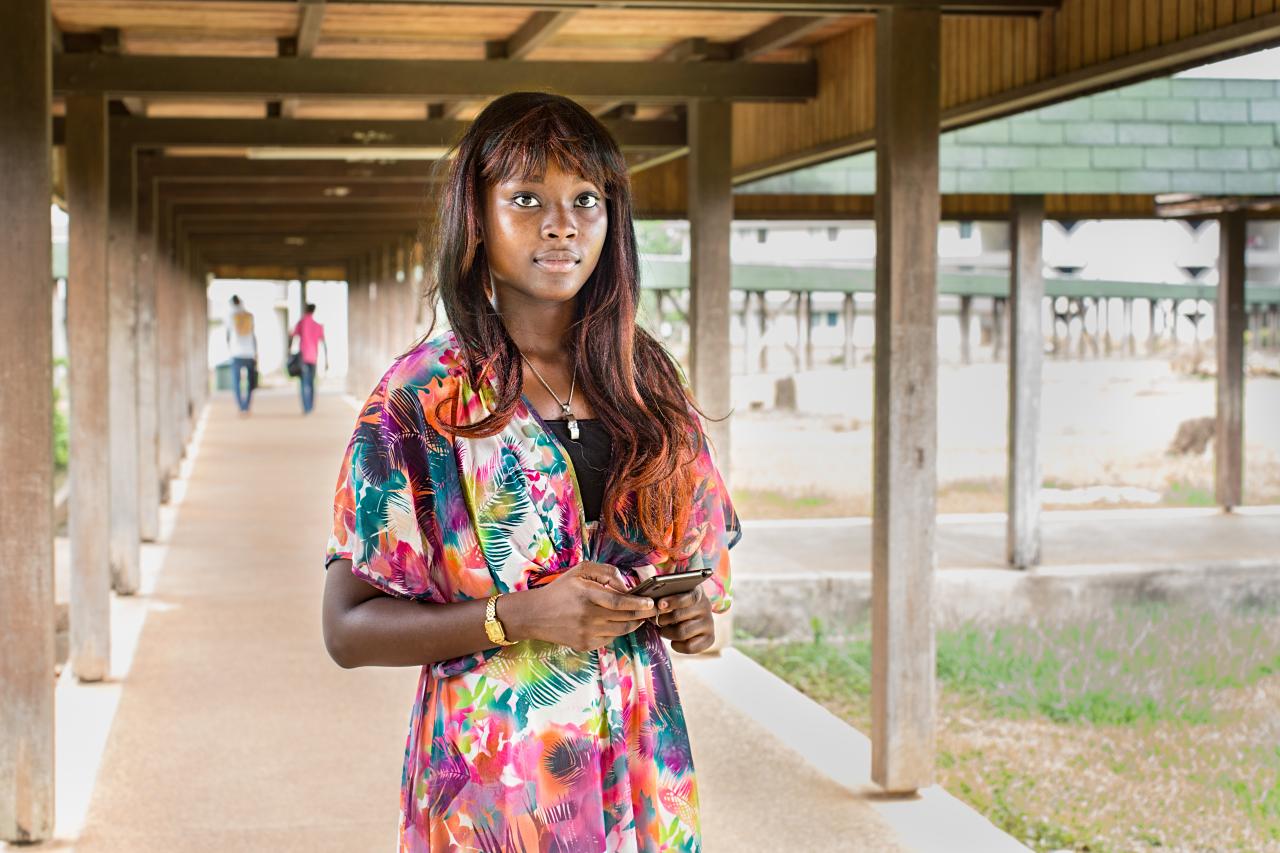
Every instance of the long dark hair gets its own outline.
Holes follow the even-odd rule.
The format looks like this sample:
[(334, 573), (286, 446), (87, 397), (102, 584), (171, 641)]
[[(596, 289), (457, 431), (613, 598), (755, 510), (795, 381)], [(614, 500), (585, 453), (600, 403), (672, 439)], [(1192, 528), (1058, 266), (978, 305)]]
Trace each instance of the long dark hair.
[(542, 176), (550, 158), (562, 169), (600, 186), (606, 198), (608, 230), (597, 266), (577, 296), (577, 309), (568, 347), (582, 387), (612, 439), (613, 451), (601, 517), (604, 534), (624, 544), (640, 544), (666, 554), (676, 547), (688, 521), (694, 487), (692, 464), (702, 439), (696, 404), (683, 382), (678, 367), (665, 348), (636, 323), (640, 287), (628, 163), (608, 130), (582, 106), (564, 96), (535, 92), (513, 92), (497, 98), (482, 111), (453, 149), (454, 156), (441, 196), (432, 240), (435, 271), (426, 293), (429, 306), (440, 300), (461, 348), (473, 388), (493, 378), (497, 394), (492, 413), (474, 424), (458, 424), (456, 409), (439, 417), (462, 437), (486, 437), (504, 429), (521, 401), (523, 376), (520, 353), (489, 299), (489, 273), (481, 227), (485, 187), (516, 177)]

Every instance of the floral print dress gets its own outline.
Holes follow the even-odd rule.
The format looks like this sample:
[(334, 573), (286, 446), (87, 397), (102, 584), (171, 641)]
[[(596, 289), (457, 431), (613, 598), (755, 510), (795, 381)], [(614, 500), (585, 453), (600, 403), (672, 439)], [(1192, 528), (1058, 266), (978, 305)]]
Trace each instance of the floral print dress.
[[(655, 627), (649, 623), (587, 654), (541, 641), (526, 641), (423, 667), (412, 709), (401, 788), (399, 850), (558, 853), (701, 851), (697, 790), (685, 722), (667, 651)], [(457, 394), (465, 422), (474, 423), (489, 412), (493, 386), (470, 387), (453, 333), (445, 332), (395, 361), (359, 413), (338, 480), (326, 566), (337, 558), (351, 559), (353, 573), (389, 595), (435, 605), (537, 587), (584, 560), (612, 563), (634, 582), (636, 565), (653, 564), (660, 574), (706, 564), (715, 570), (703, 586), (716, 613), (731, 606), (728, 550), (741, 536), (738, 520), (706, 441), (700, 440), (693, 511), (676, 556), (665, 559), (594, 534), (585, 522), (570, 459), (525, 399), (504, 431), (482, 440), (450, 436), (436, 414), (439, 403)]]

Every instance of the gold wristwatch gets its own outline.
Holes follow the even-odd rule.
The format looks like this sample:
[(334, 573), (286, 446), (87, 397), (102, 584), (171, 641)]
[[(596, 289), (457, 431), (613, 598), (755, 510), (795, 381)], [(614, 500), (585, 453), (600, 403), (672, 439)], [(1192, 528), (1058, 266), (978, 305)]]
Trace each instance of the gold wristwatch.
[(515, 641), (507, 640), (503, 627), (496, 614), (496, 605), (499, 595), (489, 597), (486, 608), (486, 617), (484, 626), (487, 636), (490, 641), (502, 646), (514, 645)]

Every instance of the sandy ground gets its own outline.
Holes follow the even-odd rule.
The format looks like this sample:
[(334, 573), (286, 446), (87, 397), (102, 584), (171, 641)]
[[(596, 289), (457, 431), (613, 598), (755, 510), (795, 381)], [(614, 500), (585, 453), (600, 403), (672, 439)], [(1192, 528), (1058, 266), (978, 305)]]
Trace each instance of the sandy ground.
[[(1165, 452), (1182, 420), (1214, 415), (1215, 381), (1176, 374), (1166, 360), (1046, 361), (1042, 409), (1043, 471), (1047, 505), (1102, 505), (1116, 497), (1131, 505), (1212, 503), (1213, 482), (1212, 450), (1199, 457), (1168, 457)], [(869, 510), (872, 464), (872, 371), (869, 364), (853, 370), (810, 371), (797, 376), (797, 412), (772, 411), (775, 375), (735, 376), (731, 471), (734, 493), (743, 492), (744, 517), (862, 514)], [(1003, 510), (1007, 406), (1007, 365), (982, 363), (968, 366), (942, 365), (939, 369), (938, 465), (940, 512)], [(1280, 378), (1250, 377), (1245, 390), (1246, 504), (1280, 502)]]

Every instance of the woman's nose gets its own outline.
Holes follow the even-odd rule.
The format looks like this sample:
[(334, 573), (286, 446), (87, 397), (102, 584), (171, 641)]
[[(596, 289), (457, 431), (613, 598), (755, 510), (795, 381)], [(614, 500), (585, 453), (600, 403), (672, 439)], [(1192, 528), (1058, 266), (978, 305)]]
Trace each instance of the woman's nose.
[(544, 223), (543, 232), (545, 238), (571, 238), (576, 236), (577, 230), (573, 215), (567, 211), (561, 210), (553, 210), (548, 213), (547, 219)]

